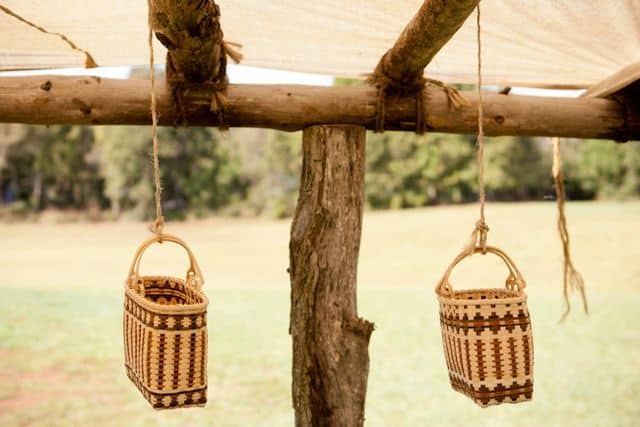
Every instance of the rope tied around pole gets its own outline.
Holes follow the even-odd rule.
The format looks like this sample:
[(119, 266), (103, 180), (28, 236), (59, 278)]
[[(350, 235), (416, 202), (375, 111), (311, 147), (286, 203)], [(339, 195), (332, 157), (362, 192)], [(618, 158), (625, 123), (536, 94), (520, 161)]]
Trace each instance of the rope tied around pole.
[(157, 103), (155, 87), (154, 53), (153, 44), (153, 33), (151, 21), (151, 4), (148, 0), (149, 11), (148, 32), (149, 60), (150, 66), (150, 95), (151, 99), (150, 108), (152, 120), (152, 132), (153, 154), (152, 153), (155, 191), (154, 193), (156, 217), (154, 222), (149, 226), (149, 230), (158, 236), (160, 244), (162, 241), (162, 237), (164, 226), (164, 218), (162, 210), (162, 202), (161, 197), (162, 189), (159, 162), (159, 144), (157, 132), (158, 128), (158, 120)]
[(583, 276), (577, 271), (572, 262), (569, 243), (569, 235), (567, 227), (564, 205), (565, 205), (565, 198), (564, 181), (562, 171), (562, 163), (559, 138), (552, 138), (553, 148), (553, 161), (552, 172), (555, 183), (555, 187), (557, 199), (558, 215), (557, 225), (563, 249), (563, 294), (565, 305), (565, 310), (560, 319), (560, 323), (564, 321), (570, 312), (571, 308), (569, 297), (569, 293), (576, 290), (580, 293), (585, 313), (588, 314), (588, 306)]
[[(384, 129), (386, 98), (389, 95), (398, 95), (403, 96), (414, 95), (416, 102), (416, 127), (415, 132), (420, 135), (425, 133), (428, 129), (428, 125), (425, 119), (426, 113), (426, 103), (427, 99), (425, 89), (427, 85), (436, 86), (442, 89), (447, 97), (450, 111), (472, 105), (466, 98), (464, 98), (456, 88), (449, 86), (440, 81), (420, 76), (408, 78), (400, 83), (388, 76), (383, 67), (379, 67), (376, 71), (366, 76), (366, 81), (377, 89), (376, 107), (374, 129), (374, 133), (383, 133)], [(383, 60), (380, 64), (384, 64)]]

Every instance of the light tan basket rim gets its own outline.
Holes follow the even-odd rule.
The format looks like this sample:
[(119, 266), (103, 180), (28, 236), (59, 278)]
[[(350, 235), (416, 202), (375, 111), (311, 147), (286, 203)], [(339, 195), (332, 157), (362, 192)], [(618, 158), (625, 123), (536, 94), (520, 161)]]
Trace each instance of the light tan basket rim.
[(209, 300), (203, 292), (196, 289), (187, 284), (184, 279), (168, 276), (139, 276), (138, 279), (156, 279), (169, 280), (179, 282), (184, 286), (202, 298), (203, 302), (199, 303), (179, 305), (173, 305), (159, 304), (144, 297), (137, 293), (131, 286), (129, 281), (125, 285), (126, 294), (141, 306), (158, 313), (167, 314), (195, 314), (205, 311), (209, 303)]
[(453, 305), (498, 305), (513, 304), (527, 301), (527, 295), (522, 289), (519, 291), (510, 291), (503, 288), (475, 288), (471, 289), (460, 289), (453, 292), (495, 292), (497, 291), (501, 293), (508, 292), (516, 292), (520, 295), (506, 298), (483, 299), (479, 298), (475, 299), (467, 299), (455, 298), (455, 293), (452, 295), (438, 295), (437, 297), (439, 302), (444, 304)]

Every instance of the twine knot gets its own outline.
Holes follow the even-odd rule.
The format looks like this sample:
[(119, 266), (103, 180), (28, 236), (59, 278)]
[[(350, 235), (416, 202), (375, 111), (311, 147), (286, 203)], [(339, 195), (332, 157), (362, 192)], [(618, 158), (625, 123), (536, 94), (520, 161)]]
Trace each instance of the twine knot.
[(466, 250), (471, 253), (477, 248), (480, 248), (483, 255), (487, 253), (487, 236), (489, 229), (488, 225), (485, 223), (484, 219), (479, 219), (476, 223), (474, 229), (472, 233), (469, 241), (466, 247)]
[(149, 230), (153, 233), (158, 236), (159, 240), (159, 243), (162, 243), (162, 239), (164, 224), (164, 217), (159, 215), (153, 223), (149, 225)]
[(482, 249), (482, 253), (486, 255), (487, 249), (486, 250), (487, 235), (489, 230), (488, 226), (482, 218), (476, 222), (474, 234), (476, 234), (476, 240), (475, 244)]

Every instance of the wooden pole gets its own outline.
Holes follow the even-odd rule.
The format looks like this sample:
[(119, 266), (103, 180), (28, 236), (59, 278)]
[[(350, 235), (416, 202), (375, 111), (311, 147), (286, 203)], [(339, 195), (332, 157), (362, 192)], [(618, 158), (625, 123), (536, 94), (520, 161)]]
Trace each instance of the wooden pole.
[[(36, 124), (150, 125), (148, 80), (119, 80), (88, 77), (39, 76), (35, 77), (0, 77), (0, 122)], [(368, 87), (321, 87), (294, 85), (230, 85), (227, 90), (228, 101), (225, 112), (225, 123), (233, 127), (260, 127), (293, 131), (317, 124), (353, 124), (372, 129), (375, 121), (377, 98), (376, 90)], [(616, 139), (640, 139), (640, 130), (637, 110), (626, 109), (621, 103), (608, 99), (531, 97), (484, 92), (485, 134), (492, 136), (507, 135)], [(472, 134), (477, 131), (477, 94), (463, 90), (462, 95), (471, 102), (471, 106), (455, 110), (450, 110), (448, 98), (441, 88), (428, 85), (425, 91), (425, 119), (429, 132)], [(216, 126), (219, 118), (210, 111), (211, 90), (200, 86), (194, 86), (186, 90), (184, 101), (186, 123), (192, 126)], [(414, 96), (388, 96), (386, 101), (385, 128), (389, 130), (416, 130), (416, 104)], [(160, 124), (172, 126), (174, 122), (172, 98), (163, 83), (157, 85)]]
[(481, 0), (426, 0), (413, 18), (404, 29), (392, 48), (385, 53), (375, 68), (374, 75), (384, 76), (393, 85), (400, 87), (410, 86), (423, 75), (424, 69), (441, 49), (459, 29)]
[(365, 129), (359, 126), (337, 125), (321, 125), (306, 128), (303, 133), (303, 162), (298, 203), (292, 224), (290, 246), (291, 310), (290, 332), (293, 342), (293, 376), (292, 392), (296, 426), (336, 426), (355, 427), (363, 425), (366, 390), (369, 365), (368, 344), (374, 325), (358, 317), (356, 299), (357, 262), (360, 243), (364, 197), (365, 148)]

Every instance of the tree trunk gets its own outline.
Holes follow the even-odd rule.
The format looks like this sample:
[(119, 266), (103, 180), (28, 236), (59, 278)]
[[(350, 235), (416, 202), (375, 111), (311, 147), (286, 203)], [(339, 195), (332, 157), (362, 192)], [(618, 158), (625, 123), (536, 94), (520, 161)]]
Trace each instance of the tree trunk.
[(338, 426), (353, 427), (363, 425), (365, 400), (369, 365), (368, 344), (374, 325), (358, 317), (356, 302), (357, 291), (356, 284), (358, 255), (360, 242), (364, 193), (365, 147), (365, 127), (346, 125), (319, 125), (306, 128), (303, 133), (303, 162), (298, 203), (292, 225), (290, 246), (291, 316), (290, 332), (293, 340), (293, 374), (292, 393), (296, 426)]

